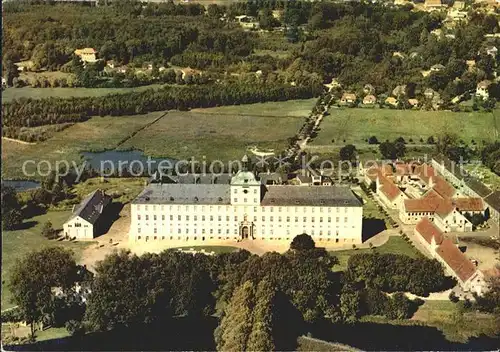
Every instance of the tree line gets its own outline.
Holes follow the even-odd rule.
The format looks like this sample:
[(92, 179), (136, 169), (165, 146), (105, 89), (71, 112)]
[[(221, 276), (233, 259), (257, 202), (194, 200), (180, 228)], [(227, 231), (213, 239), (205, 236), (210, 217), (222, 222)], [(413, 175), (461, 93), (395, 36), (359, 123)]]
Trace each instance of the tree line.
[(3, 124), (7, 126), (32, 127), (41, 125), (83, 121), (91, 116), (118, 116), (144, 114), (149, 112), (176, 109), (181, 110), (228, 105), (246, 104), (269, 101), (283, 101), (293, 99), (305, 99), (319, 95), (322, 89), (320, 84), (305, 86), (275, 85), (262, 84), (258, 85), (249, 85), (234, 83), (227, 84), (215, 84), (199, 86), (165, 87), (157, 90), (151, 89), (140, 92), (133, 92), (122, 94), (113, 94), (100, 97), (61, 98), (27, 99), (19, 99), (2, 105)]

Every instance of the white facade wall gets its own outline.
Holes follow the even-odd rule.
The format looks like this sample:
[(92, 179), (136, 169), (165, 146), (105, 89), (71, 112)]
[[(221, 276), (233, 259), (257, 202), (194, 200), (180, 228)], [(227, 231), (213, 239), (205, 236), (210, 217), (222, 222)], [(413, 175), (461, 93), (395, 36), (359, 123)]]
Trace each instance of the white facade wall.
[(461, 232), (472, 231), (472, 224), (461, 214), (457, 210), (453, 210), (450, 214), (442, 218), (439, 216), (435, 216), (435, 222), (437, 226), (441, 231), (446, 232)]
[(477, 270), (474, 275), (469, 278), (463, 285), (464, 290), (471, 292), (475, 292), (476, 294), (480, 296), (485, 293), (488, 289), (487, 284), (481, 271)]
[(490, 218), (494, 220), (496, 222), (497, 226), (500, 226), (500, 213), (490, 206), (486, 207), (489, 209), (490, 214)]
[(170, 204), (131, 204), (131, 226), (129, 235), (131, 241), (152, 241), (156, 240), (195, 241), (237, 240), (241, 238), (240, 227), (244, 221), (253, 224), (253, 239), (290, 241), (298, 234), (305, 233), (320, 241), (329, 241), (340, 244), (360, 244), (362, 240), (362, 207), (331, 207), (309, 206), (262, 206), (258, 204), (243, 205), (239, 204), (229, 205)]
[(429, 220), (433, 221), (435, 212), (407, 212), (404, 208), (404, 204), (403, 207), (400, 211), (399, 216), (400, 214), (400, 220), (405, 224), (412, 224), (416, 225), (421, 220), (425, 217), (429, 218)]
[(94, 229), (92, 224), (80, 217), (77, 216), (64, 223), (63, 228), (63, 236), (71, 238), (82, 239), (94, 239)]

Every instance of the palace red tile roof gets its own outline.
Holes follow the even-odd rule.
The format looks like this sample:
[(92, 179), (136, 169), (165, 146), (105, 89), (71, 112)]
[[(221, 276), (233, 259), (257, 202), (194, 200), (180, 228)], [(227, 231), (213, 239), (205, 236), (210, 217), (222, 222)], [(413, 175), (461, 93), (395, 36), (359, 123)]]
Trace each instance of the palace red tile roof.
[(443, 199), (435, 190), (431, 189), (422, 196), (422, 199)]
[(443, 240), (443, 236), (442, 232), (438, 229), (434, 223), (430, 221), (427, 217), (424, 217), (416, 226), (416, 230), (430, 245), (432, 241), (432, 238), (434, 238), (436, 244), (441, 244)]
[(442, 218), (446, 217), (449, 214), (456, 208), (454, 203), (453, 200), (449, 199), (444, 199), (438, 202), (438, 206), (434, 212)]
[(438, 248), (436, 252), (449, 266), (459, 279), (463, 282), (465, 282), (472, 277), (477, 270), (475, 266), (459, 249), (452, 241), (448, 239), (444, 239), (441, 244)]
[(445, 198), (449, 198), (453, 196), (455, 193), (455, 188), (451, 185), (443, 178), (439, 176), (435, 176), (431, 179), (433, 187), (432, 188), (440, 195)]
[(404, 202), (405, 212), (435, 212), (439, 206), (441, 199), (431, 198), (421, 198), (419, 199), (405, 199)]
[(433, 238), (439, 246), (436, 250), (436, 254), (447, 264), (458, 278), (463, 282), (465, 282), (475, 274), (477, 270), (475, 266), (459, 249), (450, 239), (445, 238), (442, 232), (425, 216), (416, 226), (416, 230), (430, 245)]
[(375, 181), (380, 175), (380, 177), (385, 176), (389, 176), (393, 175), (393, 173), (392, 166), (388, 164), (383, 164), (379, 166), (373, 166), (368, 169), (367, 168), (366, 175), (373, 181)]
[(402, 176), (403, 175), (408, 175), (412, 174), (413, 170), (412, 171), (413, 166), (412, 164), (408, 164), (404, 163), (405, 164), (400, 163), (396, 163), (398, 164), (395, 164), (395, 174), (398, 175)]
[(424, 164), (417, 166), (414, 171), (414, 174), (418, 176), (421, 180), (427, 184), (428, 184), (431, 177), (437, 176), (437, 173), (435, 169), (431, 166), (427, 164)]
[(461, 211), (484, 211), (483, 201), (479, 198), (460, 198), (452, 199), (448, 198), (444, 199), (441, 197), (435, 191), (431, 190), (425, 194), (423, 198), (415, 199), (404, 199), (404, 208), (406, 212), (434, 212), (443, 217), (451, 213), (455, 208)]
[(483, 202), (481, 198), (457, 198), (455, 199), (454, 200), (455, 204), (458, 210), (463, 211), (483, 211), (484, 207)]
[(401, 194), (401, 192), (399, 188), (389, 179), (386, 177), (383, 176), (379, 177), (380, 184), (382, 185), (380, 189), (383, 194), (390, 200), (392, 201), (393, 200)]

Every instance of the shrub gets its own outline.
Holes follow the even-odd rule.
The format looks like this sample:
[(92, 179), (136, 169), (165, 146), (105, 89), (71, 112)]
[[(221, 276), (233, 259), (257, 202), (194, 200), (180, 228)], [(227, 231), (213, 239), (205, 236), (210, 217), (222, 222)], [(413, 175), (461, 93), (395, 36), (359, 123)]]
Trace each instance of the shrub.
[(459, 299), (456, 295), (454, 291), (451, 291), (448, 297), (449, 297), (450, 301), (454, 303), (456, 303), (460, 300)]
[(80, 321), (75, 320), (71, 320), (67, 322), (66, 322), (65, 326), (70, 335), (75, 336), (83, 335), (85, 333), (85, 329), (83, 325)]
[(44, 223), (42, 230), (42, 235), (47, 238), (49, 239), (53, 239), (55, 236), (55, 231), (50, 220)]
[(290, 246), (290, 249), (295, 250), (307, 250), (314, 249), (315, 247), (315, 243), (313, 239), (308, 235), (306, 233), (295, 236)]

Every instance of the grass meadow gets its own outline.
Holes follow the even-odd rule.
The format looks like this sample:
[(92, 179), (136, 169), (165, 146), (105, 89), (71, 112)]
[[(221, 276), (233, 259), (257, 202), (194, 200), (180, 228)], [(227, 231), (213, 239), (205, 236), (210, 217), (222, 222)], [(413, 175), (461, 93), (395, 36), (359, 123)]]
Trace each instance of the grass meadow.
[(314, 104), (314, 99), (302, 100), (210, 108), (204, 109), (195, 109), (189, 112), (171, 111), (159, 121), (138, 133), (132, 138), (126, 141), (121, 147), (125, 149), (138, 149), (153, 157), (169, 157), (177, 159), (189, 158), (193, 156), (198, 160), (202, 160), (203, 155), (208, 160), (238, 160), (246, 153), (249, 146), (256, 146), (260, 148), (272, 148), (278, 153), (286, 148), (288, 138), (294, 136), (304, 122), (304, 117), (309, 114)]
[(158, 84), (144, 86), (131, 88), (59, 88), (61, 87), (53, 88), (34, 88), (30, 87), (16, 88), (8, 88), (2, 92), (2, 100), (8, 102), (14, 99), (27, 98), (36, 99), (54, 97), (64, 98), (75, 97), (97, 97), (110, 94), (121, 94), (136, 91), (146, 90), (152, 88), (158, 89), (162, 86)]
[[(56, 161), (65, 160), (70, 163), (74, 162), (80, 164), (82, 160), (80, 152), (89, 151), (99, 151), (115, 149), (121, 142), (137, 131), (163, 114), (163, 112), (156, 112), (145, 115), (114, 117), (94, 117), (87, 121), (75, 124), (62, 131), (54, 133), (50, 139), (34, 144), (25, 144), (4, 139), (2, 145), (2, 178), (17, 178), (24, 179), (28, 178), (39, 179), (35, 164), (31, 162), (25, 165), (28, 174), (36, 173), (32, 176), (24, 175), (23, 164), (27, 161), (38, 163), (42, 160), (47, 160), (53, 168)], [(47, 165), (42, 165), (42, 171), (46, 170)]]
[(421, 137), (425, 143), (429, 136), (436, 136), (445, 132), (454, 132), (468, 144), (473, 140), (477, 142), (484, 140), (491, 141), (500, 139), (500, 118), (497, 111), (490, 113), (481, 112), (461, 113), (446, 111), (428, 111), (381, 109), (364, 109), (360, 108), (348, 109), (331, 108), (327, 116), (322, 121), (318, 135), (311, 143), (312, 146), (357, 144), (367, 144), (365, 140), (372, 136), (376, 136), (379, 141), (393, 140), (401, 136), (409, 143), (410, 137), (415, 144), (420, 144)]
[(82, 252), (87, 246), (91, 245), (91, 242), (76, 242), (49, 240), (42, 236), (41, 232), (43, 226), (46, 221), (50, 220), (55, 230), (62, 230), (63, 223), (69, 218), (71, 211), (49, 211), (48, 213), (25, 220), (20, 229), (12, 231), (2, 231), (2, 292), (1, 296), (2, 310), (14, 306), (11, 302), (11, 295), (8, 284), (10, 274), (17, 260), (33, 250), (39, 250), (45, 247), (54, 246), (62, 246), (73, 251), (75, 255), (75, 259), (78, 261)]

